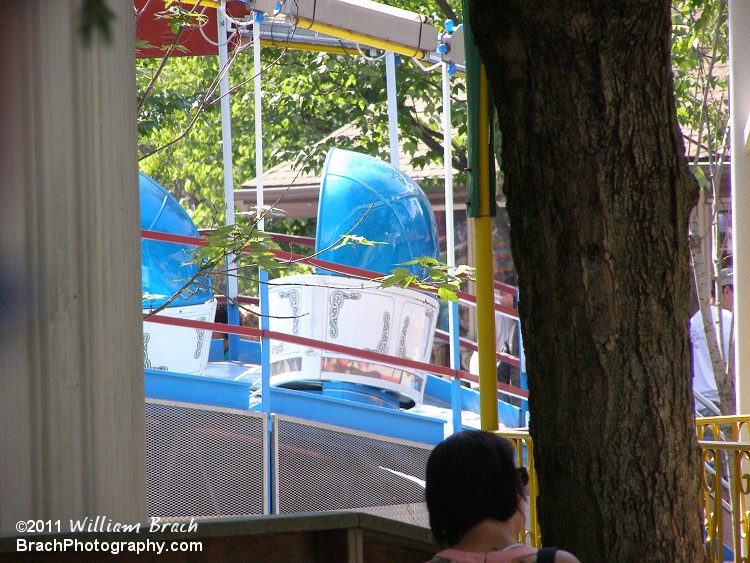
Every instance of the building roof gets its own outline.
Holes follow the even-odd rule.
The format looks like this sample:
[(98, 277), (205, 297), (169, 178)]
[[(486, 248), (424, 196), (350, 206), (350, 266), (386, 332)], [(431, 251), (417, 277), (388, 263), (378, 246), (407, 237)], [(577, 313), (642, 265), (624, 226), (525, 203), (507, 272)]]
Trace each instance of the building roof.
[[(269, 205), (276, 205), (285, 212), (287, 216), (305, 218), (316, 217), (319, 194), (322, 177), (322, 168), (309, 172), (299, 172), (294, 169), (292, 163), (287, 161), (266, 170), (263, 175), (264, 204)], [(421, 180), (428, 178), (444, 178), (444, 169), (442, 164), (429, 164), (422, 169), (412, 166), (412, 156), (405, 152), (402, 141), (399, 152), (399, 169), (419, 184)], [(240, 189), (235, 190), (235, 203), (238, 210), (247, 212), (256, 204), (257, 177), (242, 184)], [(331, 139), (341, 137), (354, 138), (360, 134), (360, 128), (351, 122), (335, 131), (318, 144), (322, 146)], [(454, 189), (454, 209), (466, 208), (466, 186), (457, 184)], [(445, 197), (442, 191), (426, 193), (434, 210), (445, 209)], [(428, 150), (424, 143), (418, 141), (415, 156), (424, 156)]]

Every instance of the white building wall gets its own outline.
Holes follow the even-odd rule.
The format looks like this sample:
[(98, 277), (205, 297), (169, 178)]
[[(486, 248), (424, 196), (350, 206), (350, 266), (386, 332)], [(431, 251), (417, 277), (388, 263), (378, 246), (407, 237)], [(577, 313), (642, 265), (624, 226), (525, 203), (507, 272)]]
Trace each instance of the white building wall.
[(750, 415), (750, 294), (745, 286), (745, 280), (750, 280), (750, 247), (746, 243), (750, 238), (750, 220), (750, 156), (746, 155), (745, 129), (750, 113), (750, 3), (745, 0), (729, 0), (730, 72), (731, 163), (734, 294), (735, 362), (737, 386), (737, 413)]

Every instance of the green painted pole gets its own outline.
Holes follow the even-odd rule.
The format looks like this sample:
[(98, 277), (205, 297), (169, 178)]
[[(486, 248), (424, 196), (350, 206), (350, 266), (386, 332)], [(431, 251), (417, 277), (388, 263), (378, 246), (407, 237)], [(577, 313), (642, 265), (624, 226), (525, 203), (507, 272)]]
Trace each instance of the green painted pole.
[(474, 223), (474, 263), (476, 270), (477, 329), (479, 364), (480, 423), (482, 429), (492, 431), (498, 428), (495, 328), (494, 295), (494, 260), (492, 242), (492, 228), (495, 211), (494, 182), (494, 161), (491, 149), (491, 138), (492, 110), (486, 77), (469, 23), (469, 4), (463, 0), (468, 112), (468, 158), (469, 166), (467, 210)]

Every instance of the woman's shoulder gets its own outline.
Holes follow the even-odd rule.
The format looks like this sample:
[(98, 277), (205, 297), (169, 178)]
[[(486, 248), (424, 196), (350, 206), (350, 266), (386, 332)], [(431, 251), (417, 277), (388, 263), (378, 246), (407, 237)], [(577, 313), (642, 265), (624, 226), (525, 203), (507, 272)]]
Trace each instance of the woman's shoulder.
[(517, 563), (530, 563), (580, 563), (576, 557), (570, 553), (556, 548), (548, 548), (539, 549), (534, 556), (528, 559), (523, 559)]
[(555, 563), (580, 563), (579, 559), (569, 552), (561, 550), (558, 550), (555, 555), (555, 560), (554, 558)]
[[(527, 546), (518, 546), (511, 549), (487, 552), (477, 552), (449, 549), (444, 550), (435, 555), (428, 563), (536, 563), (539, 551), (535, 548)], [(576, 557), (567, 551), (560, 550), (556, 550), (552, 556), (555, 563), (580, 563)]]
[(534, 547), (520, 545), (509, 549), (485, 552), (468, 551), (453, 549), (447, 549), (440, 552), (432, 559), (427, 563), (509, 563), (527, 561), (534, 561), (533, 556), (530, 560), (525, 558), (533, 555), (538, 551)]

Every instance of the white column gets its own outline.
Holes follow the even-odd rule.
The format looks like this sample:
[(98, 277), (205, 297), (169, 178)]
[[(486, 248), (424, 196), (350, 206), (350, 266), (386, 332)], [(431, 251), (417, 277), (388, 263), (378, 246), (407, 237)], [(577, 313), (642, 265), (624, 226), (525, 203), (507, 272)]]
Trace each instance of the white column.
[[(216, 10), (217, 25), (218, 54), (220, 77), (220, 101), (222, 144), (222, 155), (224, 178), (224, 195), (225, 225), (235, 225), (235, 211), (232, 150), (231, 107), (229, 89), (228, 40), (229, 36), (228, 21), (221, 10)], [(238, 305), (236, 301), (238, 294), (238, 281), (235, 255), (229, 255), (226, 260), (227, 312), (227, 324), (241, 325)], [(234, 360), (238, 359), (239, 336), (235, 334), (229, 334), (228, 338), (229, 346), (229, 359)]]
[[(452, 138), (451, 102), (450, 92), (451, 84), (449, 70), (449, 64), (444, 62), (441, 66), (442, 76), (443, 126), (443, 142), (445, 212), (446, 244), (446, 263), (451, 269), (455, 268), (455, 237), (453, 189)], [(457, 302), (448, 303), (449, 348), (450, 365), (452, 369), (461, 370), (459, 322), (459, 311)], [(462, 428), (461, 383), (459, 379), (454, 378), (452, 382), (452, 417), (453, 431), (458, 433)]]
[[(252, 29), (253, 35), (254, 108), (255, 126), (254, 124), (255, 140), (256, 176), (256, 192), (257, 196), (256, 203), (259, 212), (264, 208), (264, 188), (263, 179), (264, 167), (263, 144), (262, 111), (263, 96), (262, 85), (263, 76), (262, 71), (260, 25), (262, 21), (262, 14), (255, 11), (255, 21)], [(265, 229), (265, 222), (264, 215), (260, 215), (258, 223), (258, 229), (262, 231)]]
[(71, 519), (100, 515), (122, 522), (140, 521), (146, 518), (143, 354), (142, 350), (141, 283), (135, 103), (133, 4), (110, 1), (112, 42), (106, 46), (96, 34), (90, 47), (83, 45), (81, 2), (24, 1), (4, 4), (0, 27), (0, 76), (4, 85), (0, 107), (0, 336), (0, 533), (16, 533), (15, 522), (24, 519), (62, 520), (63, 530)]
[(396, 93), (395, 53), (388, 52), (385, 59), (386, 63), (387, 98), (390, 150), (391, 163), (394, 167), (399, 168), (399, 146), (398, 115)]
[(744, 283), (747, 279), (750, 287), (750, 247), (746, 243), (750, 238), (750, 157), (745, 151), (746, 144), (745, 137), (746, 124), (750, 115), (750, 3), (745, 0), (729, 0), (730, 77), (731, 163), (732, 217), (734, 284), (735, 368), (737, 387), (737, 409), (739, 414), (750, 414), (750, 289), (745, 288)]

